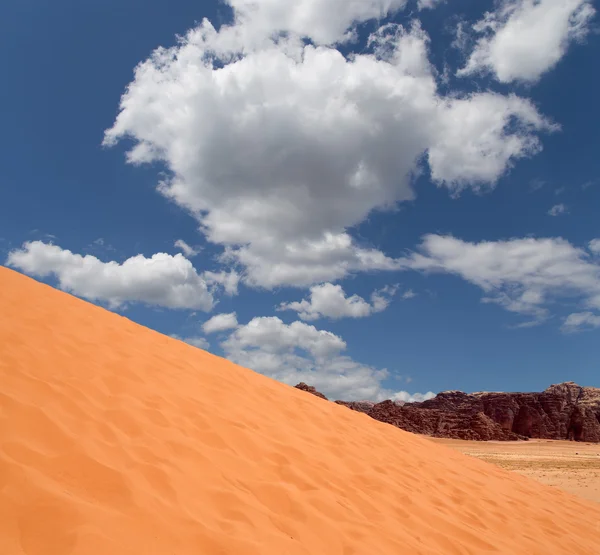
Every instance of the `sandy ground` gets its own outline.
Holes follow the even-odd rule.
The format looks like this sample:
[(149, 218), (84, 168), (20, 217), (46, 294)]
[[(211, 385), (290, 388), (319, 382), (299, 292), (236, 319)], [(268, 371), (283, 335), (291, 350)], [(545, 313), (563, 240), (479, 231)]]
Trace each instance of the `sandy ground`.
[(482, 460), (493, 463), (503, 468), (532, 478), (540, 482), (596, 502), (600, 504), (600, 444), (583, 443), (566, 441), (534, 440), (523, 442), (478, 442), (431, 438), (436, 443), (441, 444)]
[(600, 554), (600, 509), (598, 505), (369, 418), (361, 414), (274, 381), (5, 269), (0, 270), (0, 555), (460, 555), (493, 553), (511, 555)]

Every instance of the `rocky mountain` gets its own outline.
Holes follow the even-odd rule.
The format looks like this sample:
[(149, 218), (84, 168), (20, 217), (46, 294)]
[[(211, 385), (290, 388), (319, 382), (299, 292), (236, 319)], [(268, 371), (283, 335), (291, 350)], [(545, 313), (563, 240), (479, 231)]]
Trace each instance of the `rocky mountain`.
[[(388, 423), (408, 431), (439, 437), (476, 440), (513, 440), (535, 438), (570, 440), (590, 442), (600, 442), (600, 388), (582, 387), (571, 381), (551, 386), (542, 392), (521, 393), (481, 392), (469, 394), (459, 391), (446, 391), (425, 402), (400, 404), (389, 400), (378, 403), (363, 401), (348, 402), (340, 401), (335, 402), (354, 410), (365, 413), (377, 420)], [(326, 400), (325, 396), (306, 384), (295, 386)]]

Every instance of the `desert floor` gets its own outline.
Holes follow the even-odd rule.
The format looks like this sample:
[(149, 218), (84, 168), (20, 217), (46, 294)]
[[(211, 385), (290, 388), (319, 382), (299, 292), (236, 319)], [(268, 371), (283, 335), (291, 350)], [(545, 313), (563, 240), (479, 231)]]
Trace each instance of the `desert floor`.
[(503, 468), (532, 478), (544, 484), (557, 487), (572, 494), (600, 503), (600, 444), (546, 440), (533, 440), (522, 442), (479, 442), (432, 438), (433, 442), (453, 448), (463, 453), (497, 465)]

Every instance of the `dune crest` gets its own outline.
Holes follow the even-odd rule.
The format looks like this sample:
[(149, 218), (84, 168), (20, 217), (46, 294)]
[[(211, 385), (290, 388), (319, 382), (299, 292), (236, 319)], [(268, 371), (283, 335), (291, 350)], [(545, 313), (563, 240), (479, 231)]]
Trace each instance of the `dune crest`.
[(2, 555), (255, 555), (478, 554), (600, 554), (600, 506), (577, 498), (467, 456), (335, 404), (317, 398), (148, 329), (5, 268), (0, 268), (0, 549)]

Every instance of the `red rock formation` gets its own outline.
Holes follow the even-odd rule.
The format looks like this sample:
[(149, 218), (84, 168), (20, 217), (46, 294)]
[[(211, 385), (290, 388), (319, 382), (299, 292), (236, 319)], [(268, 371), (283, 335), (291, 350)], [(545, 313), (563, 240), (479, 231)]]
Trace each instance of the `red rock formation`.
[(375, 405), (375, 403), (368, 401), (342, 401), (338, 400), (334, 402), (356, 411), (366, 413), (368, 414)]
[[(420, 403), (408, 403), (403, 405), (389, 400), (380, 403), (335, 401), (351, 409), (365, 413), (377, 420), (391, 424), (411, 432), (449, 438), (479, 440), (510, 440), (534, 438), (555, 439), (567, 439), (590, 442), (600, 442), (600, 388), (581, 387), (571, 381), (551, 386), (541, 393), (504, 393), (484, 392), (469, 394), (458, 391), (448, 391), (440, 393), (434, 398)], [(297, 387), (326, 399), (324, 395), (304, 383)]]
[(411, 432), (424, 434), (436, 437), (471, 440), (516, 440), (525, 438), (503, 428), (477, 407), (469, 404), (459, 404), (449, 407), (446, 401), (446, 408), (425, 408), (419, 403), (408, 403), (403, 406), (399, 406), (391, 401), (385, 401), (375, 405), (368, 414), (375, 419), (386, 422)]
[(312, 394), (325, 400), (329, 399), (323, 394), (317, 391), (315, 387), (311, 386), (308, 385), (303, 382), (302, 381), (294, 387)]

